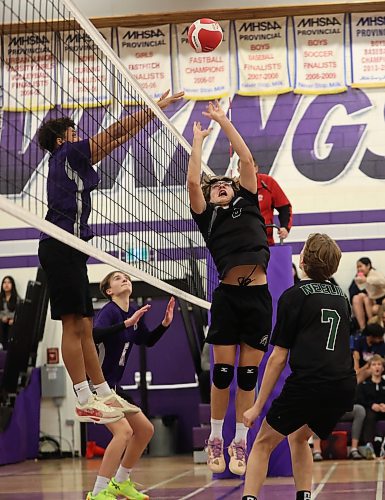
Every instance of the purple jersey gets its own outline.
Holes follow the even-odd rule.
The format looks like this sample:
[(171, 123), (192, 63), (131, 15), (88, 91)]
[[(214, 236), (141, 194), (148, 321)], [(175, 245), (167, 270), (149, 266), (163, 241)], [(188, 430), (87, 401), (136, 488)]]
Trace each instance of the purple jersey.
[[(49, 160), (49, 170), (47, 182), (48, 211), (45, 219), (66, 231), (86, 241), (92, 238), (93, 234), (88, 222), (91, 209), (91, 191), (97, 187), (99, 178), (91, 163), (91, 155), (89, 139), (76, 142), (66, 142), (54, 151)], [(41, 239), (49, 237), (43, 233)]]
[[(134, 344), (147, 344), (150, 335), (151, 335), (142, 317), (136, 326), (127, 328), (123, 326), (118, 332), (104, 337), (103, 342), (97, 344), (99, 355), (99, 359), (105, 379), (111, 387), (117, 386), (123, 375), (128, 357)], [(94, 322), (94, 328), (104, 329), (116, 325), (121, 324), (127, 319), (132, 316), (136, 309), (130, 306), (127, 312), (121, 309), (116, 303), (111, 301), (104, 306), (98, 313)]]

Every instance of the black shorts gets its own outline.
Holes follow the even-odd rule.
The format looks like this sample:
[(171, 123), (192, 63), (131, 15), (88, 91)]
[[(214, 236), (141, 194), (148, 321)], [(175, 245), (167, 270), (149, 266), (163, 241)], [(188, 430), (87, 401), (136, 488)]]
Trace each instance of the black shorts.
[(245, 343), (253, 348), (266, 352), (268, 348), (272, 325), (272, 299), (267, 285), (243, 286), (225, 284), (221, 283), (214, 291), (212, 300), (211, 311), (211, 322), (206, 341), (211, 344), (222, 345), (234, 345)]
[(89, 283), (86, 264), (88, 259), (87, 255), (53, 238), (49, 238), (44, 240), (40, 241), (38, 254), (40, 263), (46, 274), (51, 307), (51, 317), (55, 320), (60, 320), (62, 316), (69, 314), (76, 314), (86, 317), (90, 317), (94, 316), (92, 301), (89, 290)]
[(310, 382), (302, 383), (287, 380), (280, 395), (273, 402), (271, 407), (266, 416), (267, 423), (278, 432), (286, 436), (296, 431), (304, 425), (308, 425), (314, 433), (322, 439), (326, 439), (345, 412), (352, 410), (354, 402), (356, 386), (356, 378), (353, 376), (346, 379), (333, 382), (311, 384)]

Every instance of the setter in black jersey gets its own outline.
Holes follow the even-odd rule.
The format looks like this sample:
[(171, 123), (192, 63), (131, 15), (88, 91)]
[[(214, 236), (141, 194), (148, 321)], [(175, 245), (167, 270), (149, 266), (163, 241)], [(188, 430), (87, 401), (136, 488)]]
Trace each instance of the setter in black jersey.
[(222, 472), (225, 468), (222, 431), (224, 418), (228, 407), (230, 386), (233, 377), (237, 349), (240, 345), (237, 373), (236, 420), (235, 436), (229, 448), (231, 472), (243, 475), (246, 468), (245, 456), (247, 429), (242, 422), (243, 412), (253, 404), (259, 365), (268, 345), (271, 328), (272, 305), (266, 279), (266, 271), (269, 255), (265, 223), (259, 209), (254, 161), (249, 149), (217, 102), (209, 104), (204, 115), (217, 122), (230, 141), (240, 159), (241, 171), (239, 182), (227, 177), (217, 177), (201, 181), (201, 167), (202, 145), (210, 130), (202, 130), (199, 122), (194, 123), (194, 137), (187, 178), (192, 215), (203, 237), (216, 265), (221, 282), (213, 293), (211, 312), (211, 323), (206, 342), (213, 344), (214, 358), (213, 383), (211, 390), (211, 432), (208, 442), (208, 466), (214, 472)]
[(276, 324), (270, 342), (275, 346), (267, 364), (262, 383), (256, 402), (244, 415), (244, 424), (250, 426), (258, 418), (290, 356), (290, 367), (292, 372), (287, 379), (280, 395), (273, 402), (254, 443), (248, 462), (243, 500), (255, 500), (265, 479), (270, 455), (274, 448), (288, 435), (298, 500), (311, 500), (312, 469), (313, 459), (307, 439), (314, 433), (325, 439), (344, 413), (352, 409), (355, 394), (356, 380), (349, 343), (350, 329), (350, 308), (348, 299), (339, 287), (328, 280), (337, 270), (341, 256), (340, 248), (328, 235), (318, 233), (309, 236), (300, 257), (300, 265), (304, 277), (292, 287), (285, 291), (279, 300)]

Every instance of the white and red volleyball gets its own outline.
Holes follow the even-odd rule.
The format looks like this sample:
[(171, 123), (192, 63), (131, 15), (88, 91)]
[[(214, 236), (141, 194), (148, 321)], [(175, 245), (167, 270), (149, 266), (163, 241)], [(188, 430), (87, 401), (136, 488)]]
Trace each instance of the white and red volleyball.
[(192, 48), (197, 52), (210, 52), (214, 50), (219, 46), (223, 39), (223, 32), (218, 22), (208, 18), (202, 18), (194, 22), (190, 27), (188, 31), (188, 41)]

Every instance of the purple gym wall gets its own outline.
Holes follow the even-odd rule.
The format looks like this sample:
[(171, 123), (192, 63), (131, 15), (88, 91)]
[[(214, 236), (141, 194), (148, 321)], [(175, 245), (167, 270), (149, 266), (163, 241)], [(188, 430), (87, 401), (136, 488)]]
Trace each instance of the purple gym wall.
[[(272, 174), (284, 188), (292, 202), (294, 213), (294, 225), (290, 238), (294, 254), (298, 253), (307, 234), (320, 226), (338, 240), (344, 252), (365, 252), (385, 249), (385, 239), (379, 225), (385, 221), (385, 206), (383, 202), (383, 183), (385, 179), (385, 149), (382, 134), (378, 133), (384, 122), (385, 95), (377, 90), (349, 89), (346, 93), (321, 96), (301, 96), (291, 93), (266, 98), (234, 96), (232, 104), (232, 120), (249, 146), (262, 172)], [(30, 158), (36, 158), (38, 163), (44, 158), (37, 145), (36, 126), (32, 130), (25, 114), (11, 112), (8, 119), (4, 119), (1, 131), (0, 166), (0, 194), (22, 195), (23, 191), (35, 187), (36, 169), (43, 166), (35, 164), (27, 167)], [(37, 246), (38, 232), (32, 229), (17, 228), (5, 217), (0, 232), (1, 241), (13, 241), (12, 251), (7, 246), (0, 255), (0, 268), (34, 267), (37, 261), (35, 252), (24, 252), (25, 240), (31, 240), (29, 247)], [(206, 103), (198, 101), (181, 103), (166, 112), (190, 143), (192, 138), (192, 122), (199, 119), (205, 127), (209, 123), (202, 113)], [(229, 168), (229, 143), (220, 131), (215, 140), (205, 145), (204, 158), (215, 173), (222, 174)], [(79, 128), (84, 130), (84, 135), (96, 133), (96, 128), (90, 129), (88, 124), (102, 119), (104, 110), (91, 109), (80, 117)], [(180, 189), (185, 184), (185, 176), (180, 171), (176, 181), (170, 173), (176, 166), (171, 164), (149, 189), (156, 190), (172, 178), (176, 189)], [(14, 189), (4, 183), (1, 173), (6, 168), (15, 174)], [(102, 176), (101, 190), (110, 190), (114, 185), (107, 184)], [(19, 154), (6, 156), (7, 148), (14, 150), (16, 143)], [(140, 181), (142, 170), (134, 164), (135, 175)], [(191, 223), (187, 212), (181, 215), (187, 225)], [(102, 175), (106, 165), (102, 161), (98, 168)], [(42, 120), (57, 113), (51, 110)], [(150, 169), (152, 160), (149, 155), (146, 160)], [(114, 178), (120, 173), (117, 165)], [(135, 226), (126, 228), (134, 233)], [(88, 114), (98, 120), (89, 120)], [(31, 134), (31, 142), (26, 139)]]

